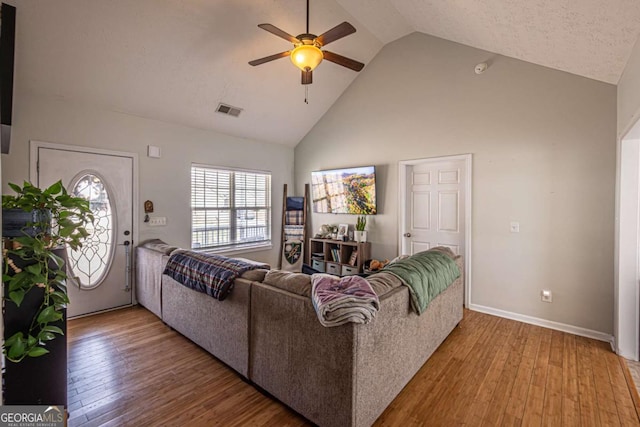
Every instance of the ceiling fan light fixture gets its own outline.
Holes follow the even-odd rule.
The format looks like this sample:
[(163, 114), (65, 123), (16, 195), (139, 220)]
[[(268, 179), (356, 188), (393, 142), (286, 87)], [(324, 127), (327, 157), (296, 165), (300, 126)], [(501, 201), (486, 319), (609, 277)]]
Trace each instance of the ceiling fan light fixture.
[(290, 56), (292, 63), (302, 71), (312, 71), (318, 66), (323, 59), (323, 53), (317, 46), (310, 44), (302, 45), (298, 46), (292, 51)]

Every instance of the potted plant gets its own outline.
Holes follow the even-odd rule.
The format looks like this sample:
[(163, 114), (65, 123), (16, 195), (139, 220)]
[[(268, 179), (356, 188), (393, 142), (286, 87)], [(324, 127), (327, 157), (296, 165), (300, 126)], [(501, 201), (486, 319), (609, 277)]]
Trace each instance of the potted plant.
[(367, 240), (367, 233), (365, 230), (367, 221), (365, 216), (359, 216), (356, 223), (354, 233), (354, 241), (359, 242), (366, 242)]
[[(8, 184), (16, 195), (2, 195), (3, 214), (4, 266), (3, 275), (5, 307), (4, 319), (5, 337), (2, 349), (7, 361), (5, 376), (5, 404), (61, 404), (56, 401), (43, 401), (41, 391), (54, 388), (47, 384), (47, 373), (59, 369), (64, 372), (64, 393), (66, 402), (66, 340), (59, 338), (66, 329), (65, 307), (69, 301), (65, 284), (66, 275), (65, 271), (66, 247), (76, 250), (82, 246), (82, 240), (89, 235), (84, 226), (93, 220), (88, 200), (68, 194), (60, 181), (43, 190), (26, 181), (22, 187), (14, 184)], [(53, 361), (61, 358), (53, 354), (56, 349), (63, 353), (64, 366), (53, 368)], [(34, 375), (41, 387), (35, 387), (26, 379)]]

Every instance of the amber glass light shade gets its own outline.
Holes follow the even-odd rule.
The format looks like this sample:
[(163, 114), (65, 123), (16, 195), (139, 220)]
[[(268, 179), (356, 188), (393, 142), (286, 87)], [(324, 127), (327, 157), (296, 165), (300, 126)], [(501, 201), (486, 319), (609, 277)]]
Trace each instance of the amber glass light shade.
[(302, 45), (294, 48), (290, 55), (292, 63), (303, 71), (311, 71), (315, 69), (323, 59), (323, 53), (319, 48), (313, 45)]

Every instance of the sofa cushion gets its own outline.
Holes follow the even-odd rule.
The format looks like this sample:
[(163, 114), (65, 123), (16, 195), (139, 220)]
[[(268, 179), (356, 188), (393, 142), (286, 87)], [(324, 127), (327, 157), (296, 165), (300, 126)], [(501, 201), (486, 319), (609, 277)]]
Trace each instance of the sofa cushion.
[(449, 247), (443, 246), (437, 246), (432, 248), (427, 250), (427, 251), (432, 252), (440, 252), (446, 255), (455, 260), (455, 259), (460, 257), (459, 255), (455, 255), (455, 254)]
[[(269, 270), (270, 266), (267, 268), (258, 268), (244, 272), (240, 277), (247, 280), (261, 282), (264, 280), (265, 276)], [(235, 259), (251, 264), (258, 265), (262, 267), (266, 264), (265, 263), (245, 258), (239, 257), (232, 257)]]
[(309, 275), (301, 273), (296, 273), (280, 270), (269, 270), (264, 278), (263, 283), (302, 296), (311, 297), (311, 280)]
[(371, 275), (366, 278), (370, 284), (376, 294), (381, 297), (390, 291), (403, 285), (399, 278), (389, 273), (385, 272), (379, 272)]
[(254, 269), (244, 272), (240, 277), (242, 278), (251, 281), (262, 282), (269, 271), (268, 269)]
[[(280, 289), (285, 290), (300, 296), (311, 297), (311, 276), (303, 273), (296, 273), (280, 270), (269, 270), (264, 278), (263, 283)], [(392, 290), (398, 287), (402, 286), (402, 282), (395, 276), (389, 273), (381, 272), (369, 276), (366, 278), (376, 294), (380, 297)]]

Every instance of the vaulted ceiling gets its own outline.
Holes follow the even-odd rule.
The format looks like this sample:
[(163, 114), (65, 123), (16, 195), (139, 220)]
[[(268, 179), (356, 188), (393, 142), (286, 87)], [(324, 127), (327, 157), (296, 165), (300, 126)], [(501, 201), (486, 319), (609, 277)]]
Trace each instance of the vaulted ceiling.
[[(305, 103), (305, 89), (300, 83), (300, 73), (287, 58), (254, 67), (248, 66), (247, 61), (290, 49), (289, 43), (258, 28), (257, 24), (270, 23), (294, 35), (305, 32), (305, 0), (111, 0), (107, 1), (67, 0), (3, 0), (18, 7), (17, 89), (130, 114), (258, 140), (295, 146), (340, 96), (359, 74), (324, 60), (317, 69)], [(489, 51), (616, 85), (640, 31), (640, 0), (482, 0), (311, 0), (310, 32), (319, 34), (346, 20), (358, 28), (356, 33), (333, 43), (330, 50), (368, 64), (384, 45), (414, 31), (418, 31)], [(239, 118), (214, 113), (219, 102), (243, 108)]]

